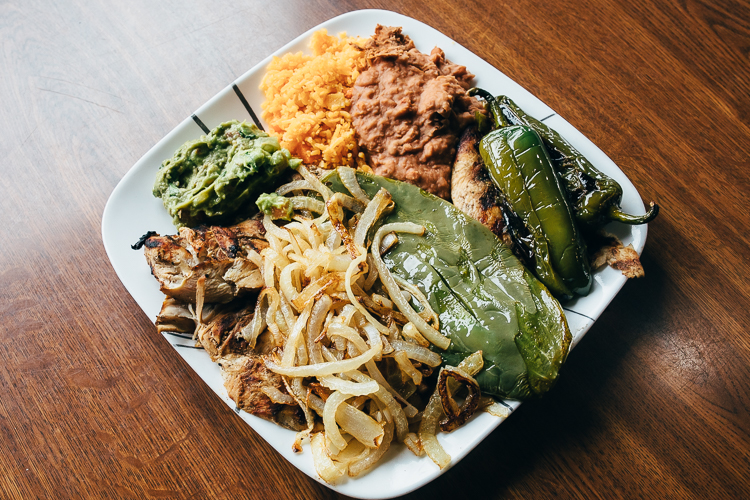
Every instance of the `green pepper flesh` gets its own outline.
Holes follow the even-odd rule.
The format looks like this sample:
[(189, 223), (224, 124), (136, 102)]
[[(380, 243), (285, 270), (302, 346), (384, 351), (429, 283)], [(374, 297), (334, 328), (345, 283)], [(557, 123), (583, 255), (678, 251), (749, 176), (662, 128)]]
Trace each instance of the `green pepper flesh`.
[(493, 96), (483, 89), (472, 89), (468, 93), (482, 96), (489, 104), (499, 128), (487, 134), (480, 142), (479, 151), (493, 181), (505, 195), (513, 212), (520, 217), (532, 237), (525, 243), (531, 246), (534, 271), (538, 278), (558, 297), (566, 299), (572, 297), (574, 293), (584, 295), (589, 291), (593, 280), (584, 242), (578, 230), (573, 210), (567, 198), (563, 187), (552, 165), (551, 159), (538, 133), (526, 125), (509, 125)]
[(565, 198), (559, 181), (552, 168), (550, 159), (537, 133), (527, 126), (510, 126), (492, 132), (480, 142), (480, 153), (495, 183), (505, 193), (514, 212), (520, 216), (534, 237), (534, 256), (537, 275), (556, 295), (564, 298), (571, 297), (573, 293), (587, 294), (592, 282), (584, 245), (576, 229), (573, 213)]
[(498, 112), (503, 116), (503, 120), (514, 125), (525, 125), (535, 130), (541, 137), (550, 155), (553, 165), (562, 179), (574, 209), (577, 221), (583, 226), (589, 229), (596, 229), (611, 221), (616, 221), (632, 225), (648, 223), (655, 218), (659, 210), (658, 205), (652, 203), (648, 212), (640, 216), (631, 215), (623, 212), (618, 208), (624, 191), (618, 182), (602, 173), (555, 130), (526, 113), (507, 96), (500, 96), (496, 98)]
[[(421, 289), (440, 318), (440, 331), (451, 339), (449, 349), (439, 352), (447, 364), (456, 365), (469, 354), (482, 349), (485, 367), (476, 377), (482, 392), (503, 398), (526, 399), (541, 395), (553, 385), (569, 350), (571, 335), (559, 303), (494, 234), (478, 222), (466, 216), (451, 204), (409, 184), (380, 177), (358, 173), (358, 182), (371, 197), (382, 187), (388, 189), (397, 207), (382, 223), (410, 221), (427, 227), (425, 235), (398, 234), (398, 244), (383, 256), (388, 269)], [(334, 191), (347, 192), (334, 172), (325, 178)]]

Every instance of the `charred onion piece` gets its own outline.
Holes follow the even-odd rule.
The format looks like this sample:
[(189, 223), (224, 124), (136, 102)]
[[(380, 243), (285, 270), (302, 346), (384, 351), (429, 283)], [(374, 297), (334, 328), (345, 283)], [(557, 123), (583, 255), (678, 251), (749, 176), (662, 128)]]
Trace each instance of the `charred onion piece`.
[[(475, 379), (467, 374), (462, 370), (448, 366), (441, 370), (438, 381), (438, 389), (441, 399), (443, 410), (447, 417), (439, 422), (441, 430), (449, 433), (465, 423), (474, 413), (477, 410), (481, 394), (479, 386)], [(453, 398), (448, 387), (448, 378), (452, 378), (458, 382), (466, 386), (469, 392), (466, 398), (463, 406), (459, 406)]]

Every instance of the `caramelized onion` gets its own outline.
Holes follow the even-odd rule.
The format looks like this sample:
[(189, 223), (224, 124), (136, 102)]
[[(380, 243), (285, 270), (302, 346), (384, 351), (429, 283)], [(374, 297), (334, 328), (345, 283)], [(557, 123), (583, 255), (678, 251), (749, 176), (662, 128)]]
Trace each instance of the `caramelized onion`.
[(292, 208), (296, 210), (306, 210), (322, 214), (325, 213), (325, 205), (324, 203), (309, 197), (305, 196), (296, 196), (291, 198)]
[(325, 429), (325, 434), (327, 441), (331, 443), (337, 450), (331, 450), (334, 454), (345, 448), (347, 444), (340, 432), (336, 420), (336, 413), (341, 405), (351, 396), (335, 391), (326, 400), (323, 412), (323, 421)]
[(284, 393), (274, 386), (263, 386), (261, 390), (272, 402), (277, 404), (294, 405), (296, 404), (296, 400), (288, 394)]
[(352, 195), (357, 200), (365, 205), (367, 205), (371, 200), (360, 186), (356, 178), (356, 171), (350, 167), (342, 167), (344, 166), (336, 168), (342, 183)]
[(303, 177), (312, 187), (312, 189), (318, 192), (323, 198), (324, 202), (327, 202), (332, 195), (333, 197), (333, 192), (318, 179), (318, 177), (311, 173), (304, 165), (300, 165), (297, 170)]
[(354, 235), (354, 244), (359, 247), (365, 247), (367, 235), (374, 223), (379, 220), (382, 216), (393, 208), (393, 204), (391, 196), (385, 188), (381, 188), (366, 207), (359, 222), (358, 223)]
[[(414, 310), (401, 294), (401, 290), (380, 256), (379, 252), (373, 252), (372, 254), (383, 284), (388, 291), (391, 299), (397, 306), (400, 311), (411, 321), (425, 338), (441, 349), (447, 349), (450, 344), (450, 339), (442, 335), (430, 325), (420, 316)], [(410, 223), (395, 223), (385, 225), (378, 229), (372, 243), (372, 248), (380, 248), (381, 240), (384, 234), (392, 231), (403, 232), (420, 235), (424, 233), (425, 227)]]
[(389, 449), (393, 435), (393, 424), (387, 423), (383, 429), (384, 433), (379, 447), (373, 450), (359, 461), (353, 462), (349, 465), (348, 473), (350, 477), (355, 477), (363, 473), (375, 464), (385, 453)]
[[(277, 224), (268, 217), (262, 218), (269, 247), (247, 256), (247, 264), (257, 267), (256, 279), (265, 285), (258, 296), (254, 318), (238, 335), (254, 345), (266, 327), (273, 335), (277, 347), (264, 357), (265, 367), (281, 376), (287, 394), (277, 388), (263, 388), (263, 392), (275, 404), (299, 405), (305, 416), (307, 430), (296, 435), (295, 450), (309, 437), (315, 468), (322, 479), (331, 484), (347, 473), (353, 477), (370, 469), (386, 452), (395, 437), (417, 455), (427, 454), (443, 469), (451, 460), (437, 439), (438, 426), (447, 431), (465, 421), (480, 404), (475, 381), (470, 377), (483, 366), (481, 353), (467, 357), (458, 367), (442, 370), (437, 387), (422, 414), (408, 400), (434, 368), (442, 364), (441, 356), (429, 348), (433, 345), (445, 350), (451, 341), (439, 333), (439, 319), (422, 290), (389, 271), (380, 255), (398, 242), (397, 231), (421, 235), (426, 228), (412, 223), (386, 224), (370, 235), (394, 204), (388, 190), (380, 189), (371, 199), (358, 183), (355, 171), (339, 168), (339, 177), (352, 196), (334, 192), (303, 166), (299, 168), (304, 180), (288, 183), (277, 190), (288, 197), (296, 213), (291, 222)], [(461, 407), (453, 397), (463, 384), (470, 389), (465, 402)], [(385, 369), (390, 380), (402, 379), (395, 390), (384, 377)], [(409, 432), (409, 425), (419, 422), (419, 435)], [(317, 219), (310, 219), (309, 212), (322, 213)], [(324, 432), (312, 432), (320, 427), (321, 418)], [(318, 193), (324, 202), (310, 195)], [(415, 299), (419, 313), (411, 305)], [(482, 408), (490, 404), (482, 399)]]
[(319, 476), (326, 482), (330, 484), (335, 484), (343, 475), (347, 473), (347, 467), (343, 464), (335, 462), (329, 457), (326, 445), (326, 438), (323, 432), (312, 434), (310, 441), (314, 467)]
[[(440, 395), (443, 412), (446, 414), (446, 418), (440, 421), (440, 428), (445, 432), (450, 432), (466, 422), (473, 414), (477, 410), (481, 393), (479, 386), (475, 379), (462, 370), (452, 367), (446, 367), (441, 370), (439, 375), (437, 389)], [(450, 377), (466, 386), (468, 390), (468, 394), (464, 402), (463, 406), (459, 406), (453, 397), (447, 383)]]
[(370, 416), (346, 403), (343, 403), (339, 408), (336, 414), (336, 419), (341, 428), (353, 436), (358, 441), (370, 448), (377, 448), (382, 444), (384, 436), (384, 430), (382, 426)]
[(378, 354), (379, 350), (372, 348), (356, 357), (333, 362), (313, 364), (311, 365), (291, 367), (283, 367), (270, 360), (266, 360), (265, 363), (268, 369), (276, 373), (292, 377), (315, 377), (335, 374), (357, 369)]
[[(321, 385), (330, 389), (349, 396), (359, 396), (372, 394), (378, 391), (380, 387), (374, 380), (356, 382), (342, 379), (335, 376), (324, 376), (319, 378)], [(348, 372), (351, 373), (359, 373), (357, 372)]]
[(436, 367), (443, 363), (440, 355), (424, 347), (408, 342), (397, 340), (392, 340), (391, 345), (398, 351), (402, 351), (411, 359), (432, 367)]
[(285, 184), (276, 189), (275, 193), (281, 196), (283, 196), (291, 192), (295, 191), (310, 190), (314, 190), (313, 186), (305, 179), (299, 179)]
[(447, 453), (439, 442), (436, 435), (438, 423), (443, 413), (440, 395), (437, 388), (433, 393), (424, 411), (419, 428), (419, 436), (420, 442), (424, 450), (433, 461), (437, 465), (442, 469), (446, 467), (450, 464), (451, 458)]

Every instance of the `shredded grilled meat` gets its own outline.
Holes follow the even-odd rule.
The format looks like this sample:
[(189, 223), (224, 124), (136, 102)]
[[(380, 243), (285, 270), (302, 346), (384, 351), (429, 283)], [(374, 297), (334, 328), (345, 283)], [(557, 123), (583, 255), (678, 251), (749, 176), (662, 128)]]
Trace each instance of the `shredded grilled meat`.
[(636, 278), (643, 277), (645, 273), (637, 253), (631, 244), (626, 247), (618, 238), (611, 234), (603, 233), (598, 237), (600, 245), (593, 247), (598, 249), (591, 258), (592, 266), (595, 269), (607, 264), (620, 271), (626, 278)]
[(164, 294), (181, 302), (195, 303), (198, 279), (205, 276), (205, 285), (204, 302), (209, 303), (225, 303), (249, 291), (257, 290), (262, 287), (262, 275), (250, 257), (267, 246), (264, 236), (265, 232), (259, 219), (251, 219), (237, 225), (226, 228), (215, 226), (203, 226), (194, 229), (183, 227), (177, 236), (167, 236), (153, 235), (146, 238), (143, 244), (147, 261)]
[(195, 334), (198, 344), (206, 350), (212, 361), (217, 362), (221, 368), (225, 386), (229, 396), (240, 409), (293, 430), (299, 431), (305, 428), (304, 415), (298, 406), (275, 403), (264, 392), (263, 388), (271, 388), (284, 394), (288, 394), (280, 376), (267, 369), (263, 359), (274, 347), (273, 340), (270, 333), (266, 331), (259, 338), (255, 349), (250, 349), (247, 343), (235, 334), (252, 322), (254, 304), (253, 300), (241, 300), (247, 305), (243, 308), (233, 304), (212, 305), (203, 311), (203, 323), (197, 324), (189, 305), (167, 297), (157, 320), (157, 327), (160, 332), (167, 331)]

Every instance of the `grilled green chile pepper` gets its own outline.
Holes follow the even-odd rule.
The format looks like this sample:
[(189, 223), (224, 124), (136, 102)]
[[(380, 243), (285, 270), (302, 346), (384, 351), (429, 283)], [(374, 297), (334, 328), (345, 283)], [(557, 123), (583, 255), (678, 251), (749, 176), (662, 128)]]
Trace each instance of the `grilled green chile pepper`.
[(622, 187), (613, 179), (605, 175), (597, 169), (556, 131), (526, 113), (506, 96), (498, 96), (497, 101), (499, 110), (510, 124), (527, 126), (535, 130), (542, 139), (556, 169), (563, 182), (574, 209), (577, 221), (586, 228), (595, 229), (611, 221), (617, 221), (631, 225), (644, 224), (654, 219), (660, 208), (652, 201), (648, 212), (641, 216), (630, 215), (621, 211), (619, 207), (623, 193)]
[(592, 278), (585, 245), (576, 226), (574, 214), (539, 134), (527, 125), (509, 125), (492, 95), (481, 89), (470, 89), (469, 95), (479, 95), (487, 101), (494, 116), (497, 128), (482, 139), (478, 148), (493, 181), (505, 195), (512, 209), (522, 220), (531, 237), (527, 242), (533, 252), (533, 269), (537, 277), (558, 297), (569, 298), (575, 293), (585, 295), (590, 289)]
[[(445, 351), (437, 349), (445, 363), (455, 366), (468, 355), (481, 350), (485, 366), (475, 377), (483, 394), (522, 400), (540, 396), (553, 387), (568, 353), (572, 337), (560, 304), (552, 295), (521, 263), (515, 256), (488, 228), (464, 214), (451, 204), (408, 183), (357, 172), (357, 179), (361, 188), (372, 198), (381, 187), (387, 189), (397, 207), (381, 222), (386, 223), (411, 221), (427, 228), (425, 235), (398, 233), (398, 243), (383, 256), (386, 265), (392, 273), (419, 287), (439, 317), (440, 331), (452, 341)], [(323, 179), (334, 192), (348, 193), (335, 170)]]

